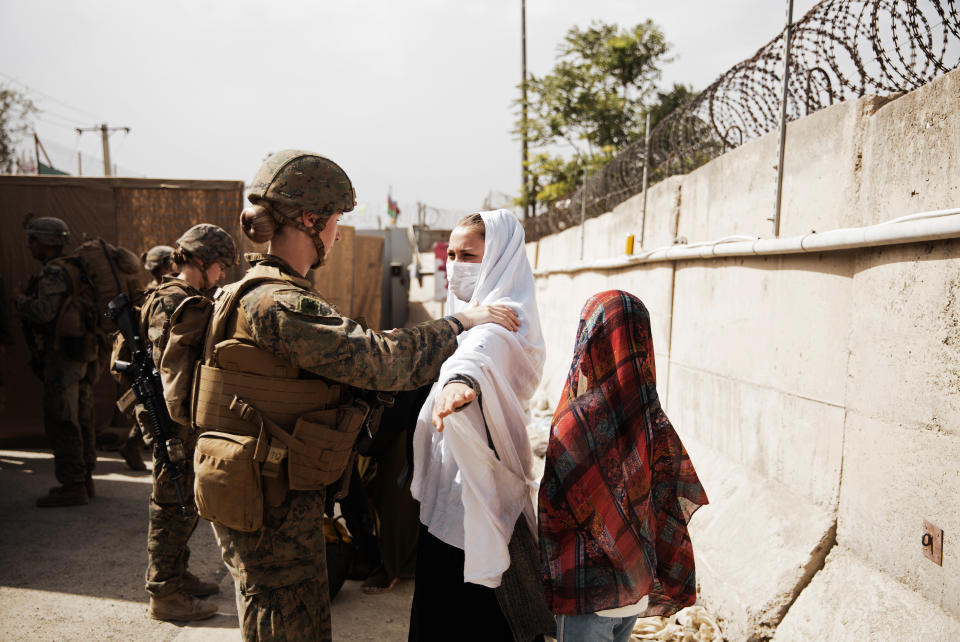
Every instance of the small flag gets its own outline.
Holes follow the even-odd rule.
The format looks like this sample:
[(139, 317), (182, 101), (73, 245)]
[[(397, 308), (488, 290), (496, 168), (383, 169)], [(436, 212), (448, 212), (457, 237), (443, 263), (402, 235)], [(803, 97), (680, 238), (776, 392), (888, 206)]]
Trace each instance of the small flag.
[(387, 201), (387, 212), (391, 220), (391, 224), (395, 224), (397, 219), (401, 212), (397, 202), (393, 200), (390, 194), (388, 192)]

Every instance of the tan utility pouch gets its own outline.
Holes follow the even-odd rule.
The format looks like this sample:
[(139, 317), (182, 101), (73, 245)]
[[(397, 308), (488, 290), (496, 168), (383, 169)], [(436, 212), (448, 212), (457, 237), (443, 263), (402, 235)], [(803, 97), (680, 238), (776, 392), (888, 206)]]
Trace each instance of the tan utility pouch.
[(195, 501), (199, 515), (205, 519), (238, 531), (249, 532), (258, 530), (262, 527), (264, 499), (260, 466), (263, 455), (258, 450), (261, 438), (214, 431), (208, 431), (199, 436), (194, 454), (195, 476)]
[(298, 418), (292, 435), (298, 443), (295, 448), (290, 448), (288, 455), (288, 477), (291, 490), (319, 490), (337, 481), (343, 474), (351, 458), (353, 444), (369, 409), (363, 402), (356, 401), (352, 404), (336, 409), (310, 412)]
[(83, 319), (83, 311), (79, 303), (73, 295), (67, 297), (60, 310), (56, 323), (56, 331), (60, 337), (74, 338), (83, 337), (88, 333), (88, 328), (86, 328)]

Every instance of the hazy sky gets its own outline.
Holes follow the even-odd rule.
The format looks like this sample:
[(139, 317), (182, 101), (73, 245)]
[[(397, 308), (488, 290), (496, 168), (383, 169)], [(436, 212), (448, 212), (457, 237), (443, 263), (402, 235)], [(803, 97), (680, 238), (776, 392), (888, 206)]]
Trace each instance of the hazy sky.
[[(517, 194), (520, 181), (520, 143), (511, 136), (520, 74), (520, 0), (382, 0), (329, 2), (318, 0), (171, 0), (147, 2), (140, 0), (0, 0), (0, 83), (13, 77), (31, 87), (38, 105), (45, 110), (37, 124), (38, 135), (66, 159), (78, 149), (100, 157), (99, 135), (77, 136), (72, 128), (100, 123), (131, 128), (130, 134), (112, 136), (113, 160), (130, 171), (153, 177), (250, 180), (266, 153), (291, 146), (312, 150), (334, 158), (353, 179), (360, 200), (372, 214), (383, 211), (388, 185), (404, 211), (401, 221), (414, 213), (416, 200), (451, 210), (475, 210), (489, 191)], [(674, 62), (666, 66), (661, 85), (683, 82), (701, 89), (732, 65), (751, 55), (783, 29), (785, 0), (678, 0), (674, 2), (626, 0), (527, 0), (528, 71), (540, 75), (552, 69), (558, 44), (571, 25), (586, 26), (594, 19), (630, 27), (649, 17), (662, 28), (673, 47)], [(814, 0), (795, 1), (795, 20), (815, 4)], [(76, 172), (74, 160), (64, 170)]]

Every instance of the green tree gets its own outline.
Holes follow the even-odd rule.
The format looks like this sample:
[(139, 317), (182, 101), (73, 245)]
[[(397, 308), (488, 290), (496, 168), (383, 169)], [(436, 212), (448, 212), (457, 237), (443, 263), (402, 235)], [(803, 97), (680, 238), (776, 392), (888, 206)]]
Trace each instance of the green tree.
[(651, 129), (655, 128), (660, 121), (675, 110), (680, 107), (691, 101), (697, 94), (692, 87), (683, 84), (675, 83), (671, 89), (665, 92), (659, 91), (656, 92), (656, 99), (652, 101), (648, 109), (651, 117)]
[[(531, 148), (542, 150), (532, 156), (529, 167), (533, 180), (520, 199), (521, 204), (536, 201), (550, 203), (573, 191), (581, 182), (584, 169), (590, 170), (602, 166), (616, 151), (643, 135), (644, 105), (649, 101), (669, 49), (664, 34), (652, 21), (648, 20), (629, 29), (597, 22), (584, 29), (571, 27), (558, 49), (558, 58), (553, 70), (542, 77), (531, 76), (527, 82), (528, 100), (528, 124), (526, 135)], [(516, 132), (523, 137), (522, 121), (518, 121)]]
[(2, 85), (0, 89), (0, 173), (12, 173), (16, 160), (15, 156), (16, 146), (31, 129), (29, 117), (37, 112), (37, 108), (28, 96), (12, 88), (8, 85)]

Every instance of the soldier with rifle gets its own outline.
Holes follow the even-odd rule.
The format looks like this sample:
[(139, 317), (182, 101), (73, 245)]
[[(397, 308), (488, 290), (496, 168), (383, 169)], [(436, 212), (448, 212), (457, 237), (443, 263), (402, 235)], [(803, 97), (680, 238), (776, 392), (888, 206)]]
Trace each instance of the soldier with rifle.
[[(165, 245), (157, 245), (142, 255), (143, 267), (153, 276), (153, 280), (148, 284), (146, 290), (133, 301), (134, 313), (139, 317), (139, 311), (143, 303), (153, 290), (161, 285), (164, 276), (175, 273), (175, 268), (172, 256), (175, 248)], [(142, 452), (145, 442), (144, 437), (140, 431), (139, 426), (135, 424), (130, 430), (127, 438), (118, 450), (131, 470), (147, 470), (142, 458)]]
[[(135, 413), (143, 435), (152, 435), (154, 448), (153, 491), (150, 499), (148, 537), (148, 564), (146, 574), (146, 590), (150, 596), (150, 614), (153, 619), (173, 621), (189, 621), (209, 618), (216, 614), (216, 606), (200, 599), (220, 591), (216, 584), (203, 581), (186, 569), (190, 551), (187, 543), (197, 524), (193, 493), (193, 455), (196, 437), (190, 426), (180, 425), (170, 419), (164, 401), (157, 367), (168, 338), (169, 318), (184, 299), (198, 295), (211, 297), (216, 286), (237, 259), (237, 249), (231, 236), (219, 226), (199, 223), (186, 231), (177, 241), (172, 257), (179, 273), (164, 276), (157, 287), (149, 291), (141, 307), (140, 319), (124, 323), (130, 327), (124, 333), (133, 362), (130, 373), (141, 377), (132, 381), (138, 404)], [(119, 328), (124, 314), (132, 314), (129, 302), (118, 297), (110, 306)], [(142, 346), (131, 345), (128, 336), (143, 340)], [(144, 353), (143, 363), (137, 364), (137, 351)], [(124, 362), (117, 361), (113, 368), (118, 370), (124, 367)]]

